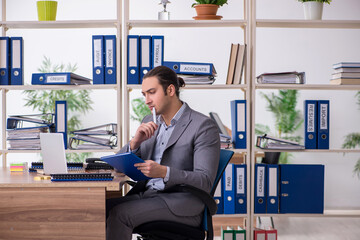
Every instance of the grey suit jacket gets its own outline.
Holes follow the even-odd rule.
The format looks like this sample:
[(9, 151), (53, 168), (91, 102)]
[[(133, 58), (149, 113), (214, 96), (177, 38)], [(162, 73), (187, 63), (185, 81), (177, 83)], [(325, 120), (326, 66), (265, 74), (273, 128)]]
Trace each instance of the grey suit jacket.
[[(220, 153), (220, 147), (219, 132), (215, 123), (208, 117), (200, 113), (193, 110), (186, 104), (184, 112), (176, 124), (162, 157), (161, 164), (170, 167), (169, 181), (165, 184), (165, 189), (178, 184), (186, 184), (194, 186), (208, 192), (211, 190), (217, 171)], [(159, 190), (158, 194), (161, 199), (163, 199), (169, 208), (175, 215), (182, 216), (194, 216), (200, 214), (204, 208), (204, 204), (196, 197), (188, 193), (164, 193)], [(156, 143), (157, 129), (154, 136), (142, 143), (136, 153), (140, 157), (145, 160), (152, 159), (153, 150)], [(144, 117), (143, 122), (147, 122), (152, 121), (152, 115)], [(119, 152), (125, 152), (129, 149), (127, 143)], [(132, 189), (137, 189), (137, 185)]]

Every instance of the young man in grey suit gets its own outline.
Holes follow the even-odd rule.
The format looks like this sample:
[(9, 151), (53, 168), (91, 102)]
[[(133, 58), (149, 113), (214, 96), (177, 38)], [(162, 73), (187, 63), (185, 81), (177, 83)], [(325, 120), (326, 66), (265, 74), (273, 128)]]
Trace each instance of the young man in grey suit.
[(220, 145), (218, 128), (212, 120), (206, 116), (193, 110), (185, 103), (179, 99), (179, 88), (185, 85), (183, 80), (177, 77), (176, 73), (167, 67), (160, 66), (151, 70), (143, 77), (142, 92), (145, 98), (145, 102), (152, 111), (157, 111), (156, 123), (151, 115), (145, 117), (130, 142), (121, 149), (120, 153), (132, 151), (146, 162), (134, 165), (145, 175), (153, 179), (146, 181), (139, 181), (125, 197), (107, 200), (107, 240), (131, 240), (133, 228), (144, 223), (159, 220), (168, 220), (195, 226), (200, 226), (205, 205), (196, 197), (188, 193), (179, 192), (175, 193), (165, 193), (161, 191), (177, 184), (185, 184), (192, 185), (205, 191), (210, 192), (216, 175), (220, 153)]

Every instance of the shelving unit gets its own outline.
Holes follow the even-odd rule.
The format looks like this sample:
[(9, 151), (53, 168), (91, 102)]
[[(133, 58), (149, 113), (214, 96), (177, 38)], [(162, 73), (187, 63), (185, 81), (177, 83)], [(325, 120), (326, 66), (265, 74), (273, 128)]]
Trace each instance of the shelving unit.
[[(263, 90), (294, 89), (304, 91), (360, 91), (360, 86), (320, 84), (257, 84), (255, 80), (256, 76), (256, 53), (257, 49), (256, 36), (256, 30), (260, 28), (273, 28), (278, 29), (282, 28), (297, 29), (344, 29), (358, 31), (360, 27), (360, 20), (324, 20), (312, 21), (284, 19), (256, 19), (256, 0), (244, 0), (244, 19), (236, 20), (171, 20), (167, 21), (147, 20), (133, 20), (129, 18), (130, 0), (114, 0), (117, 4), (117, 19), (105, 20), (62, 20), (50, 22), (28, 21), (6, 21), (6, 0), (1, 0), (2, 10), (2, 18), (0, 22), (2, 29), (2, 36), (6, 36), (7, 31), (13, 29), (34, 29), (38, 30), (49, 29), (59, 30), (64, 29), (78, 29), (109, 28), (116, 29), (117, 39), (117, 84), (113, 85), (47, 86), (26, 85), (22, 86), (0, 86), (1, 101), (2, 105), (1, 124), (2, 136), (0, 150), (3, 166), (7, 165), (7, 154), (20, 153), (39, 153), (39, 150), (7, 150), (6, 131), (7, 105), (7, 92), (12, 91), (35, 90), (116, 90), (117, 100), (116, 106), (117, 111), (118, 137), (118, 149), (106, 150), (94, 150), (90, 152), (115, 152), (130, 139), (129, 127), (130, 123), (130, 91), (141, 89), (141, 85), (128, 85), (126, 81), (127, 77), (127, 37), (133, 29), (163, 29), (165, 33), (169, 29), (198, 29), (226, 29), (237, 28), (244, 32), (243, 42), (247, 44), (245, 78), (244, 84), (236, 85), (217, 84), (217, 81), (212, 85), (187, 85), (183, 91), (194, 90), (201, 92), (216, 90), (226, 91), (235, 90), (243, 94), (247, 102), (247, 149), (234, 149), (236, 153), (244, 158), (247, 165), (247, 214), (219, 215), (214, 215), (214, 221), (224, 222), (228, 219), (232, 221), (246, 219), (246, 234), (248, 240), (253, 239), (254, 219), (261, 216), (298, 217), (360, 218), (360, 210), (335, 210), (325, 209), (324, 214), (254, 214), (254, 205), (253, 201), (254, 191), (254, 166), (257, 156), (266, 152), (278, 152), (278, 150), (266, 150), (258, 149), (253, 146), (255, 139), (255, 122), (256, 91)], [(331, 149), (327, 150), (283, 150), (283, 152), (308, 153), (315, 154), (320, 153), (339, 154), (355, 154), (360, 153), (360, 149)], [(89, 150), (66, 150), (67, 153), (76, 153), (89, 152)], [(229, 102), (224, 103), (225, 107), (229, 107)], [(217, 46), (226, 49), (230, 46)], [(27, 80), (30, 76), (24, 75)]]
[[(39, 153), (39, 150), (7, 150), (6, 131), (7, 107), (7, 93), (10, 91), (37, 90), (106, 90), (104, 89), (115, 90), (117, 94), (117, 102), (116, 106), (118, 130), (118, 148), (109, 150), (91, 150), (91, 152), (117, 152), (119, 148), (122, 144), (121, 140), (122, 132), (122, 122), (121, 93), (121, 63), (120, 58), (121, 48), (120, 44), (121, 30), (121, 22), (122, 0), (116, 0), (117, 6), (117, 18), (110, 20), (68, 20), (46, 21), (7, 21), (6, 16), (6, 0), (1, 0), (2, 12), (2, 18), (0, 22), (0, 26), (2, 30), (2, 36), (6, 36), (6, 32), (11, 29), (35, 29), (39, 30), (46, 29), (52, 29), (56, 30), (67, 29), (74, 29), (111, 28), (116, 29), (117, 41), (117, 84), (109, 85), (81, 85), (77, 86), (73, 85), (67, 85), (63, 86), (55, 85), (24, 85), (20, 86), (0, 85), (2, 107), (1, 122), (2, 140), (1, 138), (0, 154), (2, 158), (2, 164), (5, 168), (7, 164), (7, 154), (16, 153)], [(89, 150), (66, 150), (66, 153), (75, 153), (90, 152)], [(24, 75), (24, 81), (32, 76)], [(89, 71), (93, 67), (89, 66)]]
[[(293, 29), (337, 29), (360, 30), (360, 20), (312, 20), (272, 19), (257, 19), (256, 2), (260, 0), (250, 0), (251, 4), (251, 41), (252, 49), (251, 62), (252, 66), (251, 79), (251, 94), (253, 106), (251, 111), (253, 122), (255, 123), (256, 116), (255, 112), (256, 100), (256, 92), (259, 90), (269, 90), (292, 89), (304, 91), (331, 91), (332, 94), (335, 91), (360, 91), (360, 85), (343, 85), (321, 84), (256, 84), (256, 76), (260, 73), (256, 73), (257, 34), (256, 30), (262, 28), (269, 28), (278, 29), (282, 28)], [(360, 210), (354, 209), (333, 210), (324, 208), (324, 214), (254, 214), (254, 200), (251, 200), (251, 214), (250, 219), (252, 224), (257, 217), (299, 217), (306, 218), (310, 217), (327, 218), (360, 218)], [(360, 149), (330, 149), (326, 150), (320, 149), (307, 149), (303, 150), (281, 150), (281, 152), (318, 154), (325, 153), (334, 154), (338, 153), (345, 154), (349, 154), (360, 153)], [(262, 152), (279, 152), (279, 150), (266, 150), (253, 147), (251, 153), (251, 176), (254, 176), (255, 172), (255, 165), (256, 161), (255, 154)], [(251, 184), (251, 193), (250, 198), (253, 199), (255, 186), (254, 178), (250, 178)], [(255, 124), (252, 124), (251, 134), (253, 140), (255, 137)], [(255, 239), (253, 234), (255, 226), (253, 223), (251, 227), (251, 239)]]

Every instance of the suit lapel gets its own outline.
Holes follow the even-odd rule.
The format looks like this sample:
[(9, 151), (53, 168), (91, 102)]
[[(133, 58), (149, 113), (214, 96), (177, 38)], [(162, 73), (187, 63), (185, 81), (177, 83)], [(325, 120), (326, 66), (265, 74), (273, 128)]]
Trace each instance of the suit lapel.
[(191, 121), (191, 110), (185, 102), (186, 106), (186, 107), (182, 115), (176, 124), (175, 128), (170, 137), (164, 152), (170, 147), (178, 140), (185, 130), (190, 123)]

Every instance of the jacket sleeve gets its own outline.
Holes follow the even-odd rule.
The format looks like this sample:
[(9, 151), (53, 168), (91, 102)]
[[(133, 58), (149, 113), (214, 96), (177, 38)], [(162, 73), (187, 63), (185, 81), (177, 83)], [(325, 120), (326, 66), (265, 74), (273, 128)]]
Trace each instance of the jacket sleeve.
[[(210, 192), (216, 175), (219, 161), (220, 153), (220, 142), (218, 129), (214, 122), (210, 118), (206, 118), (199, 126), (194, 134), (192, 150), (193, 151), (190, 155), (190, 157), (192, 153), (193, 159), (193, 171), (186, 170), (182, 170), (177, 168), (171, 167), (169, 181), (165, 185), (165, 189), (178, 184), (187, 184), (201, 189), (207, 192)], [(196, 122), (195, 118), (193, 121)]]

